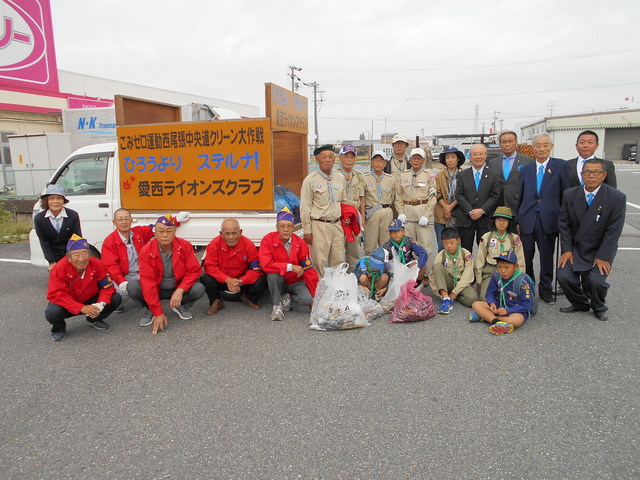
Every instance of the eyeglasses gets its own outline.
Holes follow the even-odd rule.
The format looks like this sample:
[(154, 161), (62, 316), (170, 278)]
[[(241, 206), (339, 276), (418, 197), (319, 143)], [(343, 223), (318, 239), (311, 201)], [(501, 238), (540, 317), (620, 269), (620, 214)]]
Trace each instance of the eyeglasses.
[(598, 176), (604, 173), (604, 171), (602, 170), (584, 170), (581, 172), (582, 176)]

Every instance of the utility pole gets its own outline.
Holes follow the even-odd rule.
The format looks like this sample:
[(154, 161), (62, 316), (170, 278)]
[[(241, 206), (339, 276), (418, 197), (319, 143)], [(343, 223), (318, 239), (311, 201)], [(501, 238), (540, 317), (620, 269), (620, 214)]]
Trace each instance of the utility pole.
[(291, 91), (294, 92), (299, 89), (299, 83), (300, 79), (296, 74), (295, 72), (299, 72), (303, 69), (292, 65), (291, 64), (288, 68), (290, 69), (290, 73), (288, 75), (291, 79)]
[(318, 125), (318, 106), (323, 100), (322, 98), (318, 99), (318, 93), (321, 94), (325, 92), (319, 91), (318, 88), (319, 84), (316, 82), (311, 83), (304, 83), (304, 85), (313, 88), (314, 104), (314, 122), (315, 144), (315, 148), (318, 148), (319, 144)]
[(473, 132), (475, 135), (478, 131), (479, 125), (479, 113), (478, 104), (476, 104), (475, 107), (474, 123)]
[(553, 115), (553, 109), (554, 105), (558, 102), (550, 101), (549, 101), (546, 106), (549, 107), (549, 117), (552, 117)]

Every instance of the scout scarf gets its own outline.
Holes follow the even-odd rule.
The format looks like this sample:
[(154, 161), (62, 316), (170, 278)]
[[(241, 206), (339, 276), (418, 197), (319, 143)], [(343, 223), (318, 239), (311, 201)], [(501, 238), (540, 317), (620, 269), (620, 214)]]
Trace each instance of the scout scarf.
[(381, 271), (374, 269), (370, 266), (370, 261), (368, 257), (365, 261), (366, 270), (368, 275), (371, 276), (370, 294), (369, 297), (374, 298), (376, 292), (375, 287), (375, 283), (379, 280), (381, 275)]
[(451, 255), (449, 252), (445, 250), (446, 255), (451, 261), (453, 265), (453, 275), (454, 289), (457, 285), (458, 279), (457, 264), (456, 260), (459, 255), (461, 250), (461, 246), (459, 244), (458, 246), (455, 255)]
[(506, 287), (510, 285), (517, 277), (521, 272), (516, 269), (516, 270), (510, 279), (505, 283), (504, 279), (500, 278), (498, 284), (500, 295), (499, 304), (500, 302), (499, 308), (507, 308), (505, 291)]
[(402, 264), (406, 264), (406, 260), (404, 251), (403, 247), (405, 246), (406, 241), (406, 237), (403, 237), (402, 241), (400, 243), (396, 243), (392, 238), (391, 242), (394, 247), (396, 247), (398, 254), (400, 260)]

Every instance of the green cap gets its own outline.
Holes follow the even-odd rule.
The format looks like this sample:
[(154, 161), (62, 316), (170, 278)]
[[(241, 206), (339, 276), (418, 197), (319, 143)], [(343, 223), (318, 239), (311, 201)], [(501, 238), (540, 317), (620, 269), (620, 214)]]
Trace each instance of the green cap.
[(513, 217), (512, 210), (506, 206), (502, 206), (497, 208), (492, 216), (492, 218), (498, 218), (496, 217), (506, 218), (513, 221)]

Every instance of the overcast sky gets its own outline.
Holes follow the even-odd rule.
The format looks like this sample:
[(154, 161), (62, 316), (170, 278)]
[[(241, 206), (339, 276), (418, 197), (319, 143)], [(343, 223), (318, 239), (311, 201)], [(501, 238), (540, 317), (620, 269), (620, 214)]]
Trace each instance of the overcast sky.
[[(264, 82), (272, 82), (291, 89), (288, 65), (296, 65), (303, 83), (317, 82), (324, 92), (318, 120), (320, 143), (356, 138), (363, 132), (378, 138), (383, 131), (416, 134), (472, 133), (478, 105), (478, 130), (488, 131), (497, 112), (497, 127), (515, 128), (550, 114), (559, 115), (624, 108), (640, 108), (640, 3), (636, 0), (429, 1), (375, 0), (269, 1), (165, 0), (51, 0), (58, 69), (255, 105), (264, 113)], [(309, 143), (313, 143), (313, 90), (302, 85), (298, 93), (309, 97), (310, 132)]]

